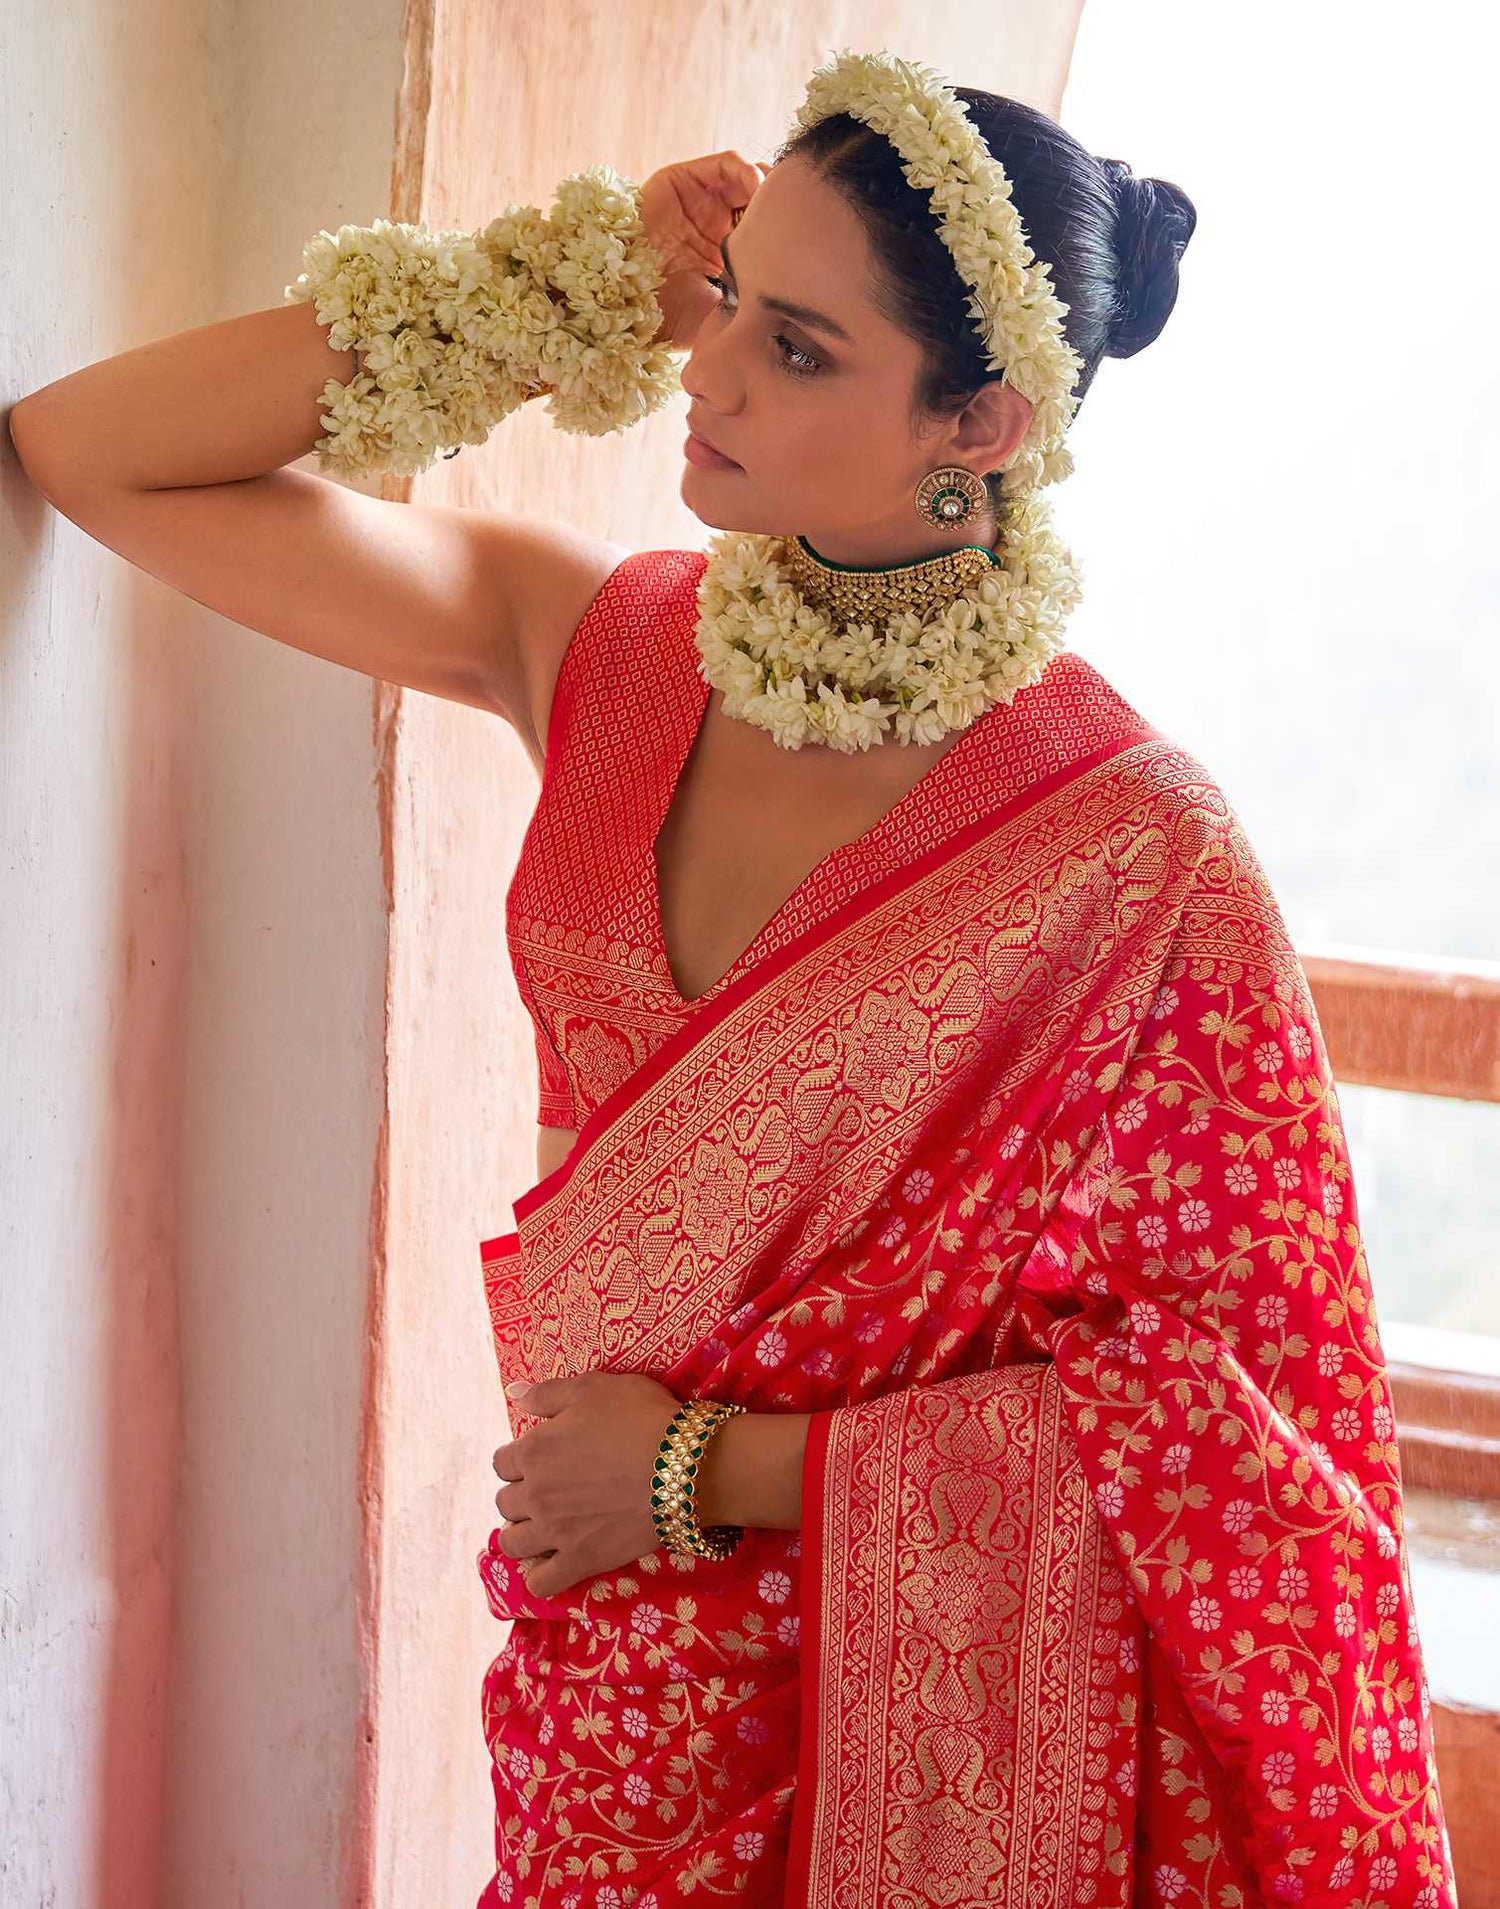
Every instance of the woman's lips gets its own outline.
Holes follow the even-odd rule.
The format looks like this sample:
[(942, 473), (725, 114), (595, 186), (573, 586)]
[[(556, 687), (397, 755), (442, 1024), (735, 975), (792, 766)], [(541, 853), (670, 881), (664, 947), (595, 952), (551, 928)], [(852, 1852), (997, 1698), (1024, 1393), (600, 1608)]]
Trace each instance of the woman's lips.
[(738, 463), (720, 453), (690, 431), (684, 447), (686, 457), (698, 467), (709, 469), (738, 470), (742, 468)]

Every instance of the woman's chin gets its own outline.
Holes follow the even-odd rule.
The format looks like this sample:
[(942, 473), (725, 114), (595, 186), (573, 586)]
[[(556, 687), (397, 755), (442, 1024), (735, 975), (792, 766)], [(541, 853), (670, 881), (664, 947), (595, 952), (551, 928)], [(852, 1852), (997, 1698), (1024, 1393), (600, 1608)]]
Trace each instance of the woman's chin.
[(701, 498), (691, 493), (685, 482), (681, 489), (682, 500), (696, 518), (710, 528), (785, 538), (796, 534), (779, 522), (770, 523), (759, 520), (757, 511), (742, 504), (736, 507), (724, 502), (715, 504), (709, 495)]
[[(681, 498), (698, 518), (705, 523), (720, 528), (743, 527), (744, 509), (738, 509), (715, 490), (712, 480), (716, 473), (699, 473), (690, 465), (685, 467), (683, 478), (679, 488)], [(702, 483), (695, 480), (706, 475), (710, 482)]]

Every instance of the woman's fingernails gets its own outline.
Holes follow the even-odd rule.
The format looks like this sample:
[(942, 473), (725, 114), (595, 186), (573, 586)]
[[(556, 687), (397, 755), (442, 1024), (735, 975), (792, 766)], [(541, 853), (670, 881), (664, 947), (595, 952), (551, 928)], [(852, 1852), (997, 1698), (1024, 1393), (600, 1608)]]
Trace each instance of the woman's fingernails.
[(513, 1400), (518, 1398), (528, 1390), (527, 1382), (515, 1381), (505, 1385), (504, 1389), (506, 1397)]

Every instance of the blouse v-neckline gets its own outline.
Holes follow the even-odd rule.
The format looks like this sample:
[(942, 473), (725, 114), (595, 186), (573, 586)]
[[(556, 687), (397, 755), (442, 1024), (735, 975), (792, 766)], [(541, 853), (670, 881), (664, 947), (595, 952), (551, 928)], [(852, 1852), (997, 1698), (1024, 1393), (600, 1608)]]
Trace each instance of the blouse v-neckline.
[(644, 880), (653, 956), (675, 1011), (686, 1014), (704, 1005), (737, 977), (814, 883), (827, 876), (839, 861), (869, 848), (937, 789), (941, 774), (953, 760), (973, 752), (977, 734), (1007, 705), (997, 702), (975, 719), (952, 745), (864, 832), (829, 851), (798, 881), (722, 974), (700, 995), (688, 998), (681, 993), (666, 942), (656, 846), (705, 723), (714, 689), (696, 668), (697, 648), (691, 637), (687, 645), (672, 644), (672, 661), (688, 677), (684, 695), (697, 688), (696, 717), (660, 800), (655, 805), (645, 841)]

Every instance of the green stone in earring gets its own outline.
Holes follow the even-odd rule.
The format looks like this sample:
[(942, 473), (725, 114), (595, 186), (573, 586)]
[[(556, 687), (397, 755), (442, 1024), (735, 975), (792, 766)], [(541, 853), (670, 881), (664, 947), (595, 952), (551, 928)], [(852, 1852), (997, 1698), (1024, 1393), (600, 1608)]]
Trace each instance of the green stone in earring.
[(919, 516), (939, 527), (963, 524), (989, 495), (982, 479), (961, 466), (946, 466), (931, 471), (916, 490), (915, 503)]

